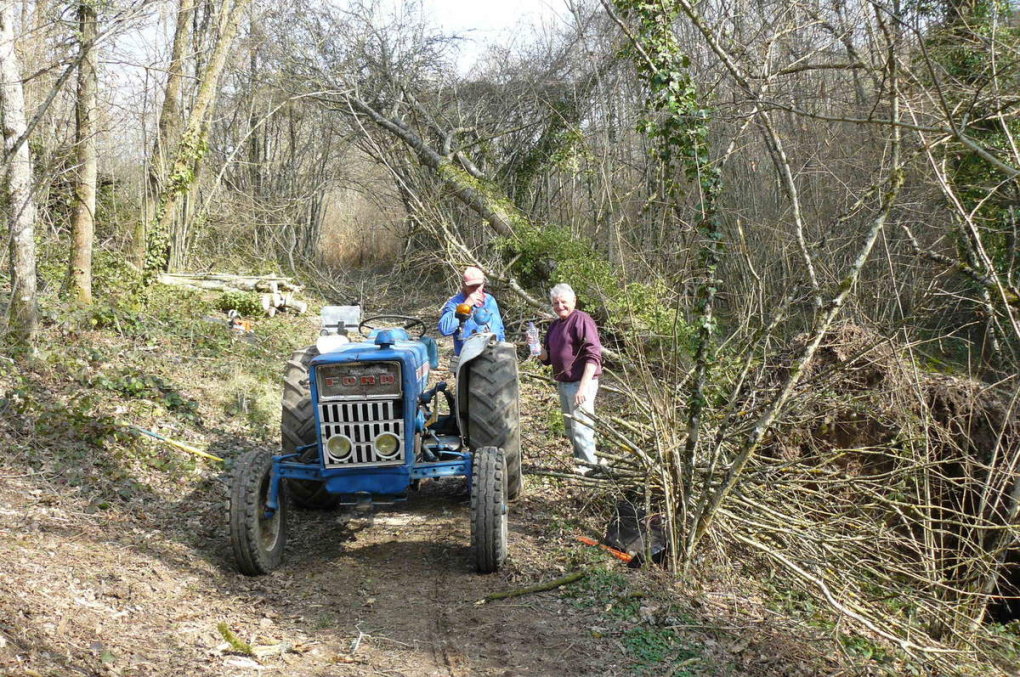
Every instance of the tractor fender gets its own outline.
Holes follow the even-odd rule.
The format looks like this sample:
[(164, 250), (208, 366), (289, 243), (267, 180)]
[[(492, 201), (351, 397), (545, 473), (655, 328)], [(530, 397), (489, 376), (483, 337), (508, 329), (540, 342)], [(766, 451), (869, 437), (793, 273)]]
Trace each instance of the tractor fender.
[(479, 332), (470, 336), (464, 341), (457, 365), (456, 370), (457, 395), (456, 399), (458, 403), (456, 415), (459, 430), (463, 431), (467, 430), (463, 407), (459, 404), (466, 401), (466, 395), (463, 390), (466, 386), (466, 379), (461, 378), (462, 372), (469, 363), (480, 355), (489, 344), (497, 341), (495, 333), (491, 332)]

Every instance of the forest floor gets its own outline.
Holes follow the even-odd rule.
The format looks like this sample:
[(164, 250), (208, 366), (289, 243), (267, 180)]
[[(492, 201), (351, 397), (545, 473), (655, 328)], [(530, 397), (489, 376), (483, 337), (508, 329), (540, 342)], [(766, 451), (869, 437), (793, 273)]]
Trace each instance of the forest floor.
[[(882, 665), (845, 653), (829, 633), (784, 613), (782, 585), (753, 580), (752, 563), (708, 558), (689, 576), (673, 576), (658, 568), (633, 569), (575, 538), (604, 533), (614, 489), (544, 472), (570, 475), (569, 445), (556, 433), (554, 393), (530, 365), (522, 367), (525, 493), (511, 508), (509, 562), (497, 575), (474, 574), (469, 553), (468, 499), (462, 479), (427, 482), (403, 504), (368, 515), (292, 510), (284, 565), (271, 575), (251, 579), (235, 571), (225, 516), (230, 462), (249, 448), (277, 449), (280, 372), (291, 349), (310, 343), (318, 331), (315, 314), (259, 320), (248, 337), (232, 335), (205, 301), (175, 302), (168, 291), (153, 311), (49, 319), (34, 359), (0, 359), (0, 675), (507, 675), (755, 675), (882, 674)], [(549, 580), (582, 569), (582, 580), (554, 590), (480, 604), (486, 595)], [(197, 458), (164, 443), (132, 434), (125, 424), (140, 426), (225, 458), (224, 464)], [(251, 646), (250, 652), (224, 641), (228, 634)], [(421, 316), (434, 327), (434, 311), (428, 307)]]

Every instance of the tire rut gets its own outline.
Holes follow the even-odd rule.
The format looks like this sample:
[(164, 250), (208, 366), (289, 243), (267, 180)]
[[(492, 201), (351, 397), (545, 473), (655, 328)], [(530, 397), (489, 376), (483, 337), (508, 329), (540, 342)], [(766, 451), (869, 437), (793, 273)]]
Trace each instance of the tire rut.
[(443, 562), (445, 553), (439, 544), (433, 544), (428, 559), (438, 573), (434, 578), (431, 594), (433, 606), (436, 610), (429, 622), (429, 646), (437, 666), (443, 668), (449, 677), (458, 677), (461, 673), (457, 670), (451, 654), (450, 636), (451, 626), (448, 616), (448, 602), (444, 597), (444, 591), (449, 589), (447, 584), (450, 577), (448, 567), (448, 562)]

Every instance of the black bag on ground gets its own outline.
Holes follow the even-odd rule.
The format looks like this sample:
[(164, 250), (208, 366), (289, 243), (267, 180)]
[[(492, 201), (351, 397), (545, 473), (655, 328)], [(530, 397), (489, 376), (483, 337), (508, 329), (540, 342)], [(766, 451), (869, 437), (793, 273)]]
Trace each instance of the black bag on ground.
[(668, 555), (668, 538), (663, 516), (659, 514), (647, 515), (644, 509), (629, 501), (620, 501), (617, 505), (613, 519), (609, 522), (603, 543), (633, 556), (629, 566), (636, 567), (640, 566), (649, 554), (653, 563), (662, 564)]

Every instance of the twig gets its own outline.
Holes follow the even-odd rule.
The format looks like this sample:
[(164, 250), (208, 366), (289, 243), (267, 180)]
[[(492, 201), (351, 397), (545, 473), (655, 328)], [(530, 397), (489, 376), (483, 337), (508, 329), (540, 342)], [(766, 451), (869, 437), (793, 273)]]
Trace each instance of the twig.
[(229, 628), (226, 622), (220, 622), (217, 627), (220, 634), (223, 638), (231, 647), (235, 651), (242, 654), (250, 656), (254, 655), (252, 647), (249, 643), (243, 641)]
[(587, 570), (579, 570), (553, 580), (540, 583), (522, 588), (490, 594), (474, 603), (477, 605), (481, 605), (491, 601), (545, 591), (573, 583), (584, 578), (587, 574)]
[(358, 637), (353, 640), (349, 654), (353, 655), (358, 649), (364, 637), (366, 636), (365, 633), (358, 628)]

